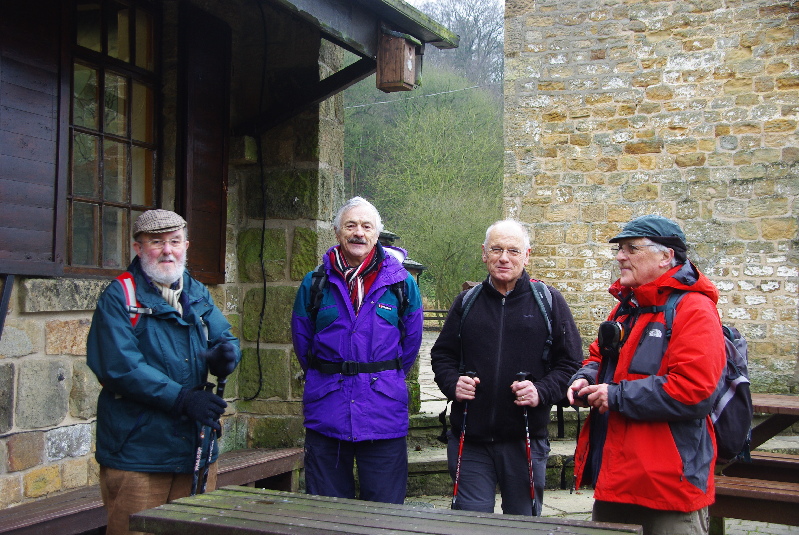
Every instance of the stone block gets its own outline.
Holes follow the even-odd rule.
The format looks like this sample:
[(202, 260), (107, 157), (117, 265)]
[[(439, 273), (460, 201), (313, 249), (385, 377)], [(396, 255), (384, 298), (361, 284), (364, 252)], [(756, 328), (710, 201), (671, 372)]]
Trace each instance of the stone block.
[(71, 378), (71, 371), (68, 363), (60, 359), (54, 360), (30, 360), (20, 364), (16, 408), (16, 426), (22, 429), (31, 429), (56, 425), (62, 421), (68, 412), (68, 402)]
[(48, 461), (56, 461), (69, 457), (74, 458), (89, 454), (91, 450), (92, 438), (92, 429), (90, 424), (81, 424), (56, 428), (46, 432), (45, 439), (45, 454)]
[(87, 486), (88, 482), (87, 459), (72, 459), (63, 463), (61, 468), (62, 488), (66, 489), (70, 489)]
[[(266, 288), (266, 304), (263, 321), (260, 331), (261, 341), (287, 344), (291, 343), (290, 319), (297, 288), (290, 286), (274, 286)], [(253, 288), (246, 293), (242, 307), (243, 323), (242, 329), (244, 340), (255, 341), (258, 336), (258, 329), (263, 299), (263, 291), (259, 288)]]
[(25, 331), (10, 325), (5, 325), (0, 340), (0, 358), (6, 358), (19, 357), (31, 354), (35, 352), (33, 344), (29, 336)]
[(257, 282), (263, 280), (261, 261), (263, 255), (264, 269), (267, 281), (276, 281), (285, 279), (285, 269), (288, 255), (286, 245), (286, 229), (266, 229), (263, 238), (263, 254), (261, 254), (262, 229), (247, 229), (240, 233), (238, 239), (238, 255), (239, 275), (241, 282)]
[(317, 254), (318, 236), (314, 230), (302, 227), (296, 227), (294, 231), (291, 249), (290, 276), (291, 280), (297, 281), (302, 280), (305, 274), (313, 270), (320, 263), (320, 259)]
[(34, 469), (23, 475), (23, 480), (24, 496), (28, 498), (36, 498), (62, 489), (61, 471), (59, 465), (48, 465)]
[(60, 279), (37, 279), (31, 278), (22, 280), (22, 310), (27, 313), (42, 312), (93, 311), (101, 293), (109, 283), (104, 280)]
[(293, 447), (303, 446), (305, 431), (302, 417), (280, 416), (272, 416), (270, 417), (252, 418), (250, 424), (250, 447), (276, 448)]
[(9, 472), (15, 472), (29, 469), (43, 462), (45, 458), (44, 451), (45, 438), (43, 432), (36, 431), (32, 432), (16, 433), (10, 436), (7, 441), (7, 468)]
[(47, 355), (86, 355), (86, 341), (91, 324), (91, 320), (87, 318), (76, 320), (53, 320), (46, 323), (45, 333), (46, 339), (45, 350)]
[(0, 433), (4, 433), (8, 431), (12, 428), (13, 424), (14, 390), (14, 364), (4, 363), (0, 365)]
[[(318, 169), (276, 169), (268, 172), (266, 179), (266, 198), (264, 202), (261, 189), (260, 180), (248, 180), (245, 187), (246, 216), (255, 219), (262, 219), (266, 217), (273, 219), (311, 219), (317, 216), (319, 203), (318, 192), (319, 173)], [(307, 136), (308, 138), (304, 143), (316, 142), (318, 136)]]
[(642, 140), (644, 141), (633, 142), (625, 144), (624, 151), (627, 154), (639, 154), (660, 153), (663, 149), (663, 140)]
[(4, 509), (8, 507), (20, 503), (23, 497), (22, 492), (21, 477), (17, 474), (8, 475), (0, 476), (0, 509)]
[(287, 400), (290, 394), (290, 372), (291, 368), (287, 351), (283, 349), (266, 348), (260, 347), (260, 357), (255, 348), (246, 348), (243, 353), (238, 379), (240, 392), (250, 397), (259, 392), (257, 397), (261, 399), (277, 398)]

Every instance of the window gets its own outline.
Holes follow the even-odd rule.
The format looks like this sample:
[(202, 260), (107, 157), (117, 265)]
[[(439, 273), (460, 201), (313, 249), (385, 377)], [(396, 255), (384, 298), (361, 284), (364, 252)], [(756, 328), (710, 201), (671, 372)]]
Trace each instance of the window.
[(117, 270), (126, 268), (132, 256), (130, 228), (136, 217), (145, 210), (156, 207), (158, 176), (157, 169), (159, 144), (157, 122), (159, 76), (157, 65), (155, 12), (148, 10), (149, 4), (142, 1), (102, 0), (76, 0), (74, 16), (75, 24), (70, 101), (67, 197), (68, 226), (67, 237), (67, 264), (79, 271), (101, 269)]

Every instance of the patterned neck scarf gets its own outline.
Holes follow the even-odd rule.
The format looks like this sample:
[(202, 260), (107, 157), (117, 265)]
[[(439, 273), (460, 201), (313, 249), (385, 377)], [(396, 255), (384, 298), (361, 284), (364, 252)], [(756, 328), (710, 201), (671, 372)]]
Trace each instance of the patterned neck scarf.
[(374, 281), (384, 256), (380, 247), (376, 245), (362, 263), (356, 267), (350, 267), (340, 250), (340, 246), (335, 247), (331, 252), (329, 258), (334, 271), (338, 273), (347, 284), (352, 304), (356, 314), (358, 313), (362, 305), (363, 299)]
[(163, 285), (159, 283), (155, 283), (157, 288), (161, 291), (161, 295), (169, 305), (176, 309), (182, 317), (183, 311), (182, 306), (179, 301), (180, 296), (183, 288), (183, 277), (181, 276), (171, 287)]

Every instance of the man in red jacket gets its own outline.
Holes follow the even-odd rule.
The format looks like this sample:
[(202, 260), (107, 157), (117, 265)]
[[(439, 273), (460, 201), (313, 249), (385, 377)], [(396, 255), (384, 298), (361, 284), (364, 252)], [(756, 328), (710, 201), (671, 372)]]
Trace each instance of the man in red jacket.
[[(707, 534), (708, 530), (708, 506), (714, 502), (713, 466), (717, 455), (710, 414), (714, 393), (725, 363), (725, 345), (716, 304), (719, 294), (714, 284), (687, 259), (685, 234), (675, 222), (657, 215), (646, 215), (631, 221), (609, 242), (619, 244), (615, 249), (621, 277), (608, 290), (619, 302), (599, 330), (599, 337), (590, 346), (588, 358), (572, 379), (566, 396), (574, 405), (591, 407), (591, 414), (579, 437), (575, 457), (576, 485), (593, 485), (595, 500), (592, 519), (598, 521), (638, 524), (644, 526), (644, 534), (675, 535)], [(671, 337), (665, 331), (663, 306), (674, 291), (685, 292), (676, 308)]]

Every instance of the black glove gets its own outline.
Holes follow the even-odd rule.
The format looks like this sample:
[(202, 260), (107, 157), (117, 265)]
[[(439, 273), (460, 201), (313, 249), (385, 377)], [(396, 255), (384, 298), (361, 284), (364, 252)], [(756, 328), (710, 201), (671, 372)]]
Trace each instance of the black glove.
[(201, 353), (201, 357), (205, 359), (209, 370), (212, 375), (220, 378), (229, 376), (235, 370), (236, 351), (234, 346), (230, 342), (225, 342), (212, 349), (206, 350)]
[(217, 431), (221, 431), (221, 426), (219, 422), (219, 417), (223, 414), (227, 404), (224, 400), (212, 392), (201, 387), (194, 389), (183, 388), (178, 396), (174, 407), (177, 412), (197, 421), (205, 426), (209, 426)]

